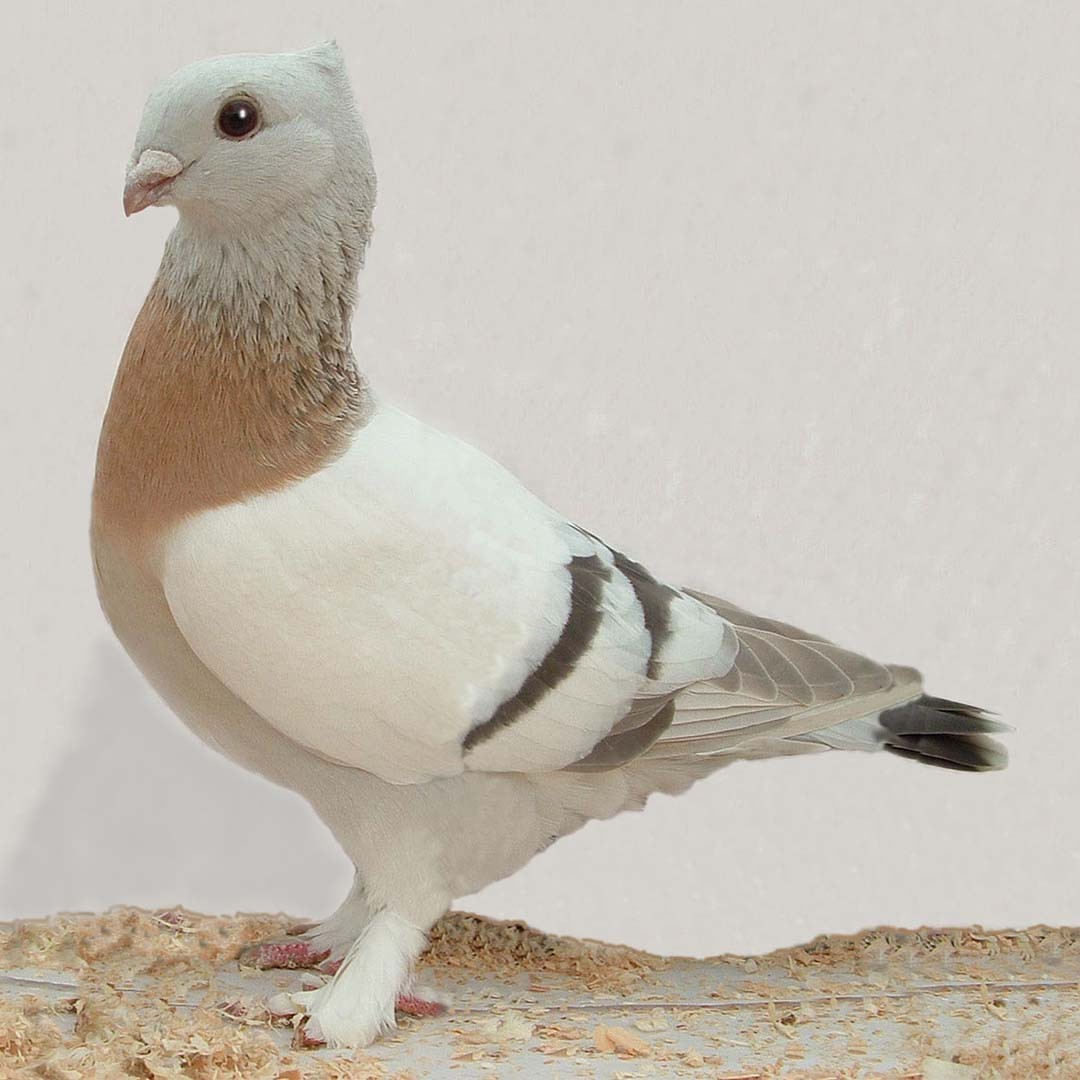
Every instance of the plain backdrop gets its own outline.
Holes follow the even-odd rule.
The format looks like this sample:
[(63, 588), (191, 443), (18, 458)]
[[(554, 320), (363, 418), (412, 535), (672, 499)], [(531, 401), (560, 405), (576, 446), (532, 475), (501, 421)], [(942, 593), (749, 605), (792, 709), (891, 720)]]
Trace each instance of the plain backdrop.
[(420, 3), (187, 0), (184, 4), (4, 4), (0, 104), (2, 542), (0, 546), (0, 918), (125, 903), (324, 914), (343, 897), (351, 870), (307, 805), (210, 753), (153, 697), (111, 637), (94, 597), (86, 536), (95, 442), (115, 366), (176, 212), (158, 209), (126, 222), (119, 207), (123, 169), (148, 89), (170, 70), (212, 53), (298, 49), (333, 35), (342, 44), (372, 141), (381, 189), (355, 326), (357, 360), (386, 397), (484, 447), (562, 511), (672, 580), (718, 593), (887, 660), (920, 666), (932, 691), (994, 708), (1017, 727), (1007, 773), (971, 777), (882, 755), (838, 755), (734, 766), (678, 799), (656, 797), (645, 812), (590, 826), (462, 906), (555, 929), (680, 953), (755, 950), (880, 923), (1017, 925), (1080, 922), (1077, 438), (1080, 338), (1080, 6), (1022, 2)]

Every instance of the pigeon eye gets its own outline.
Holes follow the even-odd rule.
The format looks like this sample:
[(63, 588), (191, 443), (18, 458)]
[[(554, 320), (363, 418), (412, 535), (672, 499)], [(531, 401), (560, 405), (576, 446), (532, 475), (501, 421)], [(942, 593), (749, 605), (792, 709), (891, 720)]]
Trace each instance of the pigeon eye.
[(226, 102), (220, 110), (217, 119), (217, 127), (220, 134), (227, 138), (237, 140), (245, 138), (255, 132), (261, 123), (256, 105), (249, 100), (237, 98)]

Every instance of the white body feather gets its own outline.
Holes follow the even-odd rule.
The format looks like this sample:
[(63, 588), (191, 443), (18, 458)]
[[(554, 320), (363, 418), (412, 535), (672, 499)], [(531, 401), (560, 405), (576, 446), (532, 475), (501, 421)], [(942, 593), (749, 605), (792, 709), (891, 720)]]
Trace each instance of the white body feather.
[(178, 525), (163, 545), (162, 581), (173, 617), (196, 654), (229, 688), (294, 741), (332, 760), (367, 770), (392, 783), (416, 783), (470, 769), (550, 772), (587, 755), (639, 696), (656, 696), (676, 684), (725, 674), (731, 665), (730, 630), (722, 618), (687, 596), (678, 598), (658, 680), (645, 676), (651, 647), (642, 609), (628, 580), (615, 571), (603, 586), (603, 616), (585, 654), (568, 675), (523, 716), (469, 752), (463, 738), (517, 691), (558, 639), (569, 616), (571, 583), (567, 565), (572, 556), (598, 556), (609, 568), (613, 558), (604, 546), (564, 522), (501, 467), (474, 448), (380, 404), (347, 453), (328, 468), (284, 490), (201, 514)]

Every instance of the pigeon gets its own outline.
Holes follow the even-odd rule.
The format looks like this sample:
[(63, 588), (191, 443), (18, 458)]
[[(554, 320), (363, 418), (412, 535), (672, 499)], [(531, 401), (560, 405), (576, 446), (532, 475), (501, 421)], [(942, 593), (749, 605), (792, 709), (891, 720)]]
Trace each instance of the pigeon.
[(329, 42), (296, 53), (226, 55), (191, 64), (164, 80), (148, 97), (126, 174), (123, 203), (127, 215), (159, 204), (179, 211), (158, 270), (123, 352), (100, 435), (92, 505), (92, 549), (99, 599), (117, 637), (157, 692), (198, 736), (230, 759), (304, 796), (335, 836), (357, 871), (349, 896), (325, 922), (255, 948), (254, 963), (289, 967), (321, 964), (330, 976), (318, 987), (287, 995), (309, 1042), (360, 1048), (394, 1026), (396, 1010), (434, 1011), (410, 980), (430, 929), (456, 898), (478, 892), (589, 821), (640, 808), (653, 792), (675, 794), (734, 761), (841, 750), (885, 751), (959, 771), (1003, 768), (1006, 752), (989, 734), (1005, 728), (981, 709), (925, 694), (918, 671), (873, 660), (712, 595), (661, 582), (640, 563), (543, 503), (495, 460), (382, 400), (356, 366), (349, 337), (358, 277), (371, 234), (377, 177), (339, 47)]

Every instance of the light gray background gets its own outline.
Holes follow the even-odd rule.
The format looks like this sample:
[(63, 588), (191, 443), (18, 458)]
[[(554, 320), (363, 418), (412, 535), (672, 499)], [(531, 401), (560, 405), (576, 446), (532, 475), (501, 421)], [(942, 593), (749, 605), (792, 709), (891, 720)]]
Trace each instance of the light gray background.
[(0, 917), (125, 902), (323, 913), (341, 899), (350, 871), (305, 804), (211, 755), (153, 698), (111, 638), (94, 599), (85, 533), (96, 434), (119, 352), (154, 272), (173, 210), (123, 220), (120, 181), (146, 91), (166, 72), (209, 53), (303, 47), (333, 34), (345, 49), (381, 177), (376, 231), (355, 325), (357, 357), (384, 394), (491, 451), (563, 511), (676, 581), (709, 589), (890, 660), (919, 665), (933, 691), (995, 708), (1017, 726), (1010, 771), (985, 778), (927, 769), (887, 756), (842, 755), (736, 767), (644, 813), (589, 827), (465, 906), (551, 928), (677, 951), (753, 950), (871, 924), (1080, 922), (1077, 525), (1076, 437), (1080, 319), (1080, 6), (1048, 3), (517, 3), (413, 4), (195, 0), (175, 5), (4, 5), (0, 86), (0, 214), (3, 218), (0, 611)]

